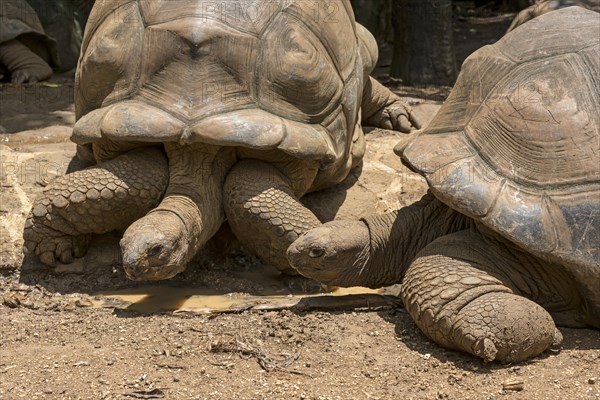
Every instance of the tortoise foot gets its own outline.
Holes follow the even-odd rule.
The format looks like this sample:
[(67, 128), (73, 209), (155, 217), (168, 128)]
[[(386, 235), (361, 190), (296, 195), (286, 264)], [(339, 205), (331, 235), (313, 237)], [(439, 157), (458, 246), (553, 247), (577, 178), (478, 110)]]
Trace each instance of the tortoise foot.
[(507, 293), (490, 293), (473, 300), (456, 315), (450, 338), (450, 346), (469, 352), (487, 361), (513, 362), (525, 360), (541, 353), (552, 346), (560, 338), (560, 334), (556, 328), (552, 319), (548, 312), (535, 303), (523, 297)]
[(422, 125), (414, 113), (412, 109), (405, 101), (395, 94), (389, 89), (381, 84), (373, 78), (369, 78), (371, 80), (367, 83), (363, 97), (363, 125), (372, 126), (390, 130), (394, 130), (407, 133), (414, 129), (420, 129)]
[(24, 245), (26, 253), (33, 253), (37, 255), (42, 263), (49, 266), (55, 267), (61, 264), (71, 264), (75, 258), (79, 258), (84, 257), (88, 250), (89, 240), (91, 235), (87, 234), (77, 235), (70, 235), (53, 229), (43, 224), (33, 222), (34, 217), (30, 217), (26, 222), (24, 234), (25, 243)]

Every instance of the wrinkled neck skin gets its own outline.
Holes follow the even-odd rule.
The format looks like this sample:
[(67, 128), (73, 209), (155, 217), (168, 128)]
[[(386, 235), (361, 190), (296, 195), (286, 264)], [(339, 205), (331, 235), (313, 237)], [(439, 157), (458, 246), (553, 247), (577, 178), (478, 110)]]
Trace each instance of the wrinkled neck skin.
[(227, 172), (235, 162), (235, 155), (232, 149), (208, 145), (191, 145), (186, 146), (174, 145), (167, 145), (166, 149), (169, 159), (170, 176), (169, 185), (163, 201), (152, 213), (169, 213), (176, 214), (186, 227), (190, 242), (188, 255), (189, 259), (213, 236), (224, 220), (224, 212), (222, 208), (222, 187)]
[(429, 193), (418, 202), (393, 212), (382, 215), (374, 215), (361, 219), (368, 227), (370, 238), (370, 247), (365, 255), (364, 264), (360, 271), (362, 286), (377, 288), (402, 282), (407, 269), (419, 251), (439, 237), (473, 227), (474, 223), (470, 218), (451, 209)]

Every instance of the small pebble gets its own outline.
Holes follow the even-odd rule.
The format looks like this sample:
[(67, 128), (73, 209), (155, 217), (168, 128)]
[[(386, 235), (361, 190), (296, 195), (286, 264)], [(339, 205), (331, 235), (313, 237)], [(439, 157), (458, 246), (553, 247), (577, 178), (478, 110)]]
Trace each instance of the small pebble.
[(91, 364), (87, 361), (80, 361), (75, 363), (72, 365), (76, 367), (83, 366), (88, 366)]
[(75, 301), (75, 305), (78, 307), (85, 308), (94, 306), (93, 305), (93, 304), (90, 300), (84, 299), (78, 299)]
[(514, 378), (509, 378), (502, 383), (502, 389), (506, 391), (522, 391), (524, 388), (524, 384), (522, 380)]

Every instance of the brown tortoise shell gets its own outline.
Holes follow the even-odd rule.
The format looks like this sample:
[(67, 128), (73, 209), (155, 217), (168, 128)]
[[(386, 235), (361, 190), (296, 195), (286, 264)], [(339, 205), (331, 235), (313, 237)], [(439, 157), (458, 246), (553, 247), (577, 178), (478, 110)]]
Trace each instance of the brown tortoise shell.
[(320, 163), (321, 170), (314, 186), (332, 185), (342, 179), (365, 151), (352, 146), (365, 147), (359, 114), (364, 84), (377, 59), (377, 48), (372, 36), (356, 23), (348, 0), (329, 1), (283, 0), (271, 1), (249, 0), (226, 1), (148, 0), (131, 1), (99, 0), (95, 5), (85, 32), (76, 80), (75, 98), (77, 119), (72, 138), (79, 145), (109, 140), (113, 142), (154, 142), (205, 143), (264, 151), (279, 150), (294, 157)]

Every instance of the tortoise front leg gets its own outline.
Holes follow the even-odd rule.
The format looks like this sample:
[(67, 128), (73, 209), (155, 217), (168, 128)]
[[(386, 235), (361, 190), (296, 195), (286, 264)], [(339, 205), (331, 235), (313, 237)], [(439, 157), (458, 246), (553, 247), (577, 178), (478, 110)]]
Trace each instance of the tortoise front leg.
[(364, 125), (371, 126), (408, 133), (413, 129), (421, 129), (421, 124), (408, 105), (402, 99), (380, 83), (375, 79), (369, 76), (369, 80), (365, 85), (362, 101), (362, 122)]
[(521, 262), (530, 263), (525, 254), (517, 255), (508, 251), (502, 243), (490, 243), (475, 231), (462, 231), (438, 239), (422, 250), (408, 269), (403, 282), (401, 295), (406, 308), (421, 330), (429, 337), (444, 347), (465, 351), (489, 361), (496, 360), (503, 362), (521, 361), (540, 354), (562, 338), (549, 313), (538, 304), (517, 294), (519, 290), (510, 281), (529, 280), (521, 276), (509, 277), (504, 274), (520, 269), (506, 267), (509, 262), (526, 270), (527, 265), (517, 265)]
[(230, 227), (240, 241), (265, 262), (274, 266), (284, 273), (291, 275), (299, 274), (289, 265), (286, 254), (288, 246), (297, 239), (300, 234), (322, 224), (314, 214), (301, 204), (291, 188), (288, 178), (272, 165), (261, 161), (249, 159), (238, 162), (230, 172), (227, 177), (224, 188), (224, 206)]
[(167, 160), (162, 149), (149, 147), (134, 150), (92, 167), (65, 175), (54, 180), (45, 188), (42, 195), (36, 200), (26, 223), (24, 234), (26, 250), (39, 256), (42, 263), (53, 267), (60, 263), (67, 264), (72, 262), (74, 257), (83, 257), (87, 251), (87, 245), (90, 234), (99, 234), (118, 229), (124, 229), (137, 219), (143, 216), (158, 204), (167, 186), (169, 174)]

